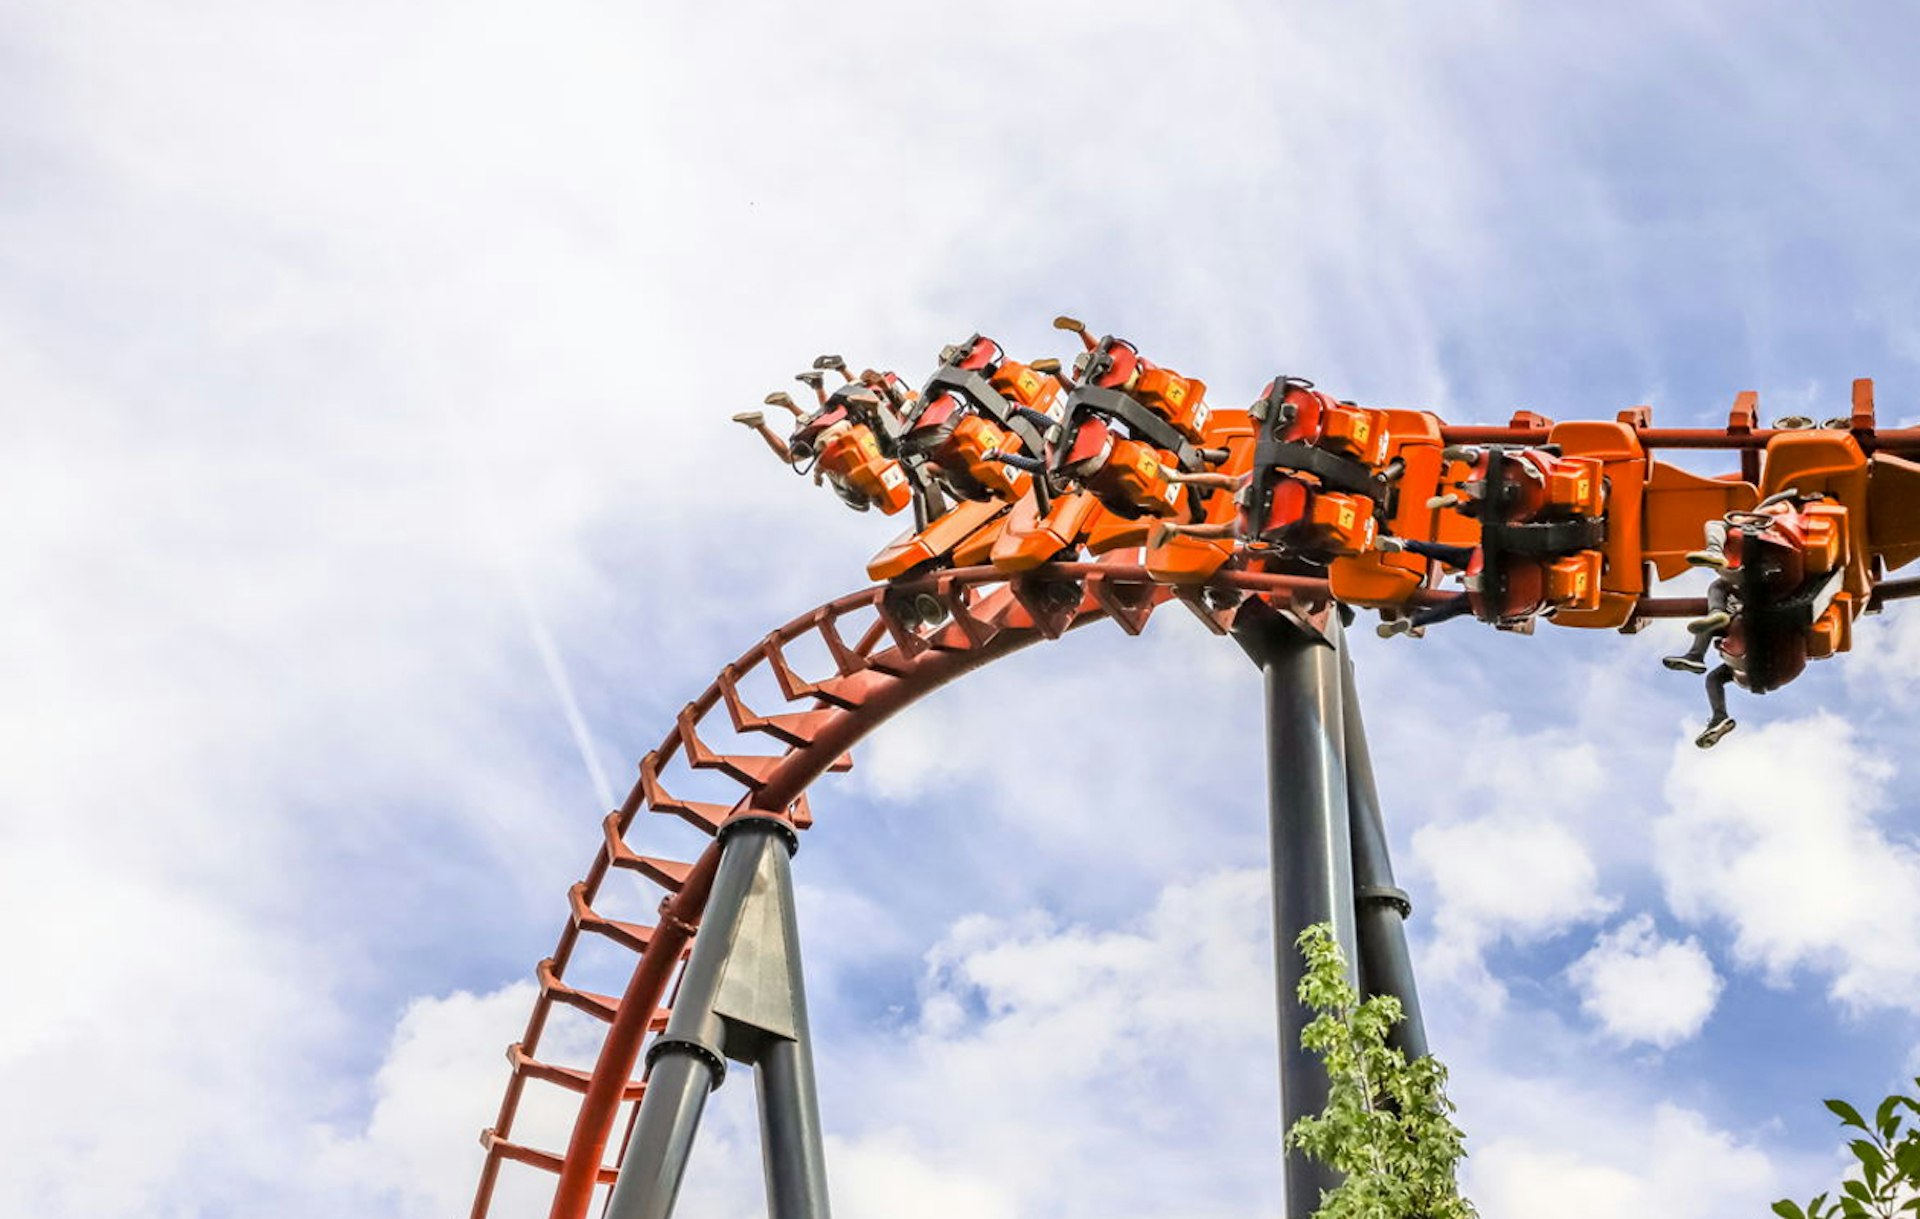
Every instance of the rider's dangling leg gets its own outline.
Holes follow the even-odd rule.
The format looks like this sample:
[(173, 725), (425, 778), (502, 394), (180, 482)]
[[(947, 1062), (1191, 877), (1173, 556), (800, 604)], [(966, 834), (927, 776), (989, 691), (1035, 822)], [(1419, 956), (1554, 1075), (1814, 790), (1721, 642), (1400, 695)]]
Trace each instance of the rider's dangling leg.
[(1689, 624), (1688, 628), (1693, 634), (1693, 641), (1686, 653), (1664, 657), (1663, 663), (1668, 669), (1697, 673), (1706, 673), (1705, 657), (1714, 640), (1724, 637), (1731, 621), (1728, 603), (1731, 592), (1731, 582), (1723, 577), (1713, 581), (1708, 590), (1708, 615)]
[(1722, 663), (1707, 676), (1706, 687), (1711, 713), (1710, 722), (1695, 740), (1696, 745), (1701, 748), (1710, 748), (1723, 738), (1737, 726), (1727, 711), (1726, 688), (1735, 678), (1735, 671), (1730, 664)]

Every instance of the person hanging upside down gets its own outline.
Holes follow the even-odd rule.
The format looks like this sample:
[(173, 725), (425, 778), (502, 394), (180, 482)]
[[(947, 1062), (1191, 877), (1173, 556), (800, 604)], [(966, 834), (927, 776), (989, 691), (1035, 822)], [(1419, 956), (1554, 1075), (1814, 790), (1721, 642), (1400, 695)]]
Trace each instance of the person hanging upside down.
[[(1768, 497), (1755, 508), (1706, 524), (1706, 547), (1687, 556), (1689, 563), (1719, 572), (1708, 589), (1708, 614), (1688, 625), (1695, 638), (1686, 652), (1664, 658), (1663, 665), (1672, 670), (1704, 674), (1711, 718), (1694, 743), (1703, 749), (1715, 745), (1737, 726), (1727, 709), (1727, 686), (1736, 684), (1757, 694), (1773, 690), (1799, 676), (1809, 660), (1809, 635), (1840, 609), (1832, 600), (1841, 579), (1839, 535), (1845, 509), (1790, 489)], [(1717, 647), (1722, 662), (1708, 671), (1708, 649)]]

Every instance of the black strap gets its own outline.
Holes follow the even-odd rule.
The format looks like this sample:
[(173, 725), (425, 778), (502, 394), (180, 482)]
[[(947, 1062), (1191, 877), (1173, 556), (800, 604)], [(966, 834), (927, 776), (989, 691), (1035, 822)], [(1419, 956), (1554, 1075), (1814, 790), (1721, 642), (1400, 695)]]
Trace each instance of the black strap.
[[(1846, 568), (1844, 559), (1832, 572), (1807, 575), (1793, 592), (1781, 597), (1770, 596), (1765, 586), (1765, 564), (1748, 561), (1746, 542), (1759, 542), (1773, 526), (1773, 521), (1749, 520), (1738, 526), (1741, 536), (1741, 561), (1738, 571), (1738, 591), (1744, 612), (1765, 617), (1769, 621), (1784, 621), (1796, 615), (1805, 614), (1801, 626), (1809, 626), (1826, 607), (1843, 582)], [(1825, 496), (1802, 496), (1790, 489), (1768, 498), (1767, 503), (1791, 501), (1796, 508)]]
[(1509, 555), (1533, 557), (1559, 556), (1577, 551), (1603, 547), (1606, 537), (1604, 518), (1576, 518), (1562, 521), (1546, 522), (1483, 524), (1483, 548), (1493, 538), (1493, 549)]
[[(1843, 585), (1846, 572), (1844, 562), (1829, 573), (1810, 575), (1790, 595), (1770, 598), (1765, 587), (1763, 565), (1747, 562), (1743, 552), (1739, 583), (1740, 611), (1747, 624), (1747, 682), (1757, 694), (1777, 687), (1781, 669), (1775, 658), (1808, 631)], [(1749, 526), (1747, 530), (1753, 537), (1764, 531), (1762, 527)]]
[(1293, 419), (1284, 409), (1287, 395), (1295, 388), (1311, 390), (1312, 382), (1283, 375), (1274, 379), (1271, 390), (1262, 402), (1262, 423), (1253, 458), (1254, 477), (1247, 506), (1248, 518), (1256, 530), (1262, 526), (1270, 514), (1273, 496), (1281, 476), (1293, 473), (1311, 473), (1326, 488), (1368, 497), (1373, 505), (1373, 516), (1383, 525), (1392, 518), (1394, 483), (1361, 462), (1312, 445), (1279, 439)]
[(1111, 417), (1125, 424), (1133, 437), (1143, 440), (1157, 448), (1176, 454), (1182, 471), (1193, 472), (1203, 467), (1195, 447), (1170, 423), (1121, 391), (1102, 387), (1082, 385), (1069, 398), (1066, 416), (1070, 435), (1073, 421), (1082, 413), (1091, 412)]
[(1504, 607), (1509, 579), (1507, 560), (1511, 557), (1547, 558), (1605, 546), (1606, 517), (1586, 517), (1550, 522), (1509, 523), (1505, 518), (1518, 489), (1506, 476), (1506, 465), (1512, 460), (1502, 446), (1489, 446), (1485, 483), (1476, 514), (1481, 523), (1482, 575), (1481, 594), (1485, 612), (1477, 615), (1488, 621), (1499, 621)]
[(1389, 484), (1384, 477), (1371, 471), (1365, 464), (1318, 447), (1294, 442), (1280, 442), (1264, 434), (1253, 458), (1257, 469), (1282, 468), (1293, 471), (1311, 473), (1330, 489), (1371, 497), (1378, 505), (1384, 505)]
[(923, 405), (932, 401), (942, 393), (950, 393), (972, 406), (998, 425), (1019, 437), (1028, 452), (1038, 454), (1045, 451), (1044, 439), (1032, 423), (1015, 414), (1009, 401), (992, 386), (990, 381), (977, 371), (945, 366), (934, 372), (922, 390), (921, 401)]

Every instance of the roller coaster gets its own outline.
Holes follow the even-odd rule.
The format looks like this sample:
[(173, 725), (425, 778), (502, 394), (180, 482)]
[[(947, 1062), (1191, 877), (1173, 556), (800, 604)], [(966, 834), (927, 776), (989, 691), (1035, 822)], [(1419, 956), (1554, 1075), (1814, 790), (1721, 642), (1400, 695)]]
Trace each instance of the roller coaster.
[[(783, 462), (857, 511), (910, 515), (911, 525), (867, 564), (872, 586), (809, 611), (753, 644), (680, 713), (604, 831), (553, 953), (536, 968), (539, 990), (492, 1127), (472, 1213), (484, 1219), (508, 1166), (550, 1178), (550, 1219), (666, 1219), (674, 1207), (706, 1097), (736, 1061), (755, 1069), (769, 1212), (777, 1219), (822, 1219), (829, 1211), (789, 861), (812, 817), (807, 794), (815, 778), (851, 766), (850, 748), (902, 707), (999, 657), (1103, 620), (1136, 635), (1159, 608), (1176, 602), (1245, 650), (1265, 676), (1283, 1119), (1319, 1109), (1326, 1077), (1301, 1048), (1294, 932), (1329, 922), (1365, 992), (1397, 995), (1408, 1013), (1394, 1043), (1412, 1057), (1426, 1050), (1403, 926), (1412, 902), (1395, 886), (1344, 634), (1361, 609), (1377, 613), (1379, 635), (1417, 637), (1456, 618), (1527, 635), (1539, 625), (1633, 633), (1657, 618), (1687, 618), (1691, 644), (1663, 664), (1705, 678), (1709, 717), (1694, 741), (1709, 749), (1734, 729), (1727, 688), (1765, 695), (1852, 646), (1854, 622), (1920, 587), (1885, 575), (1920, 557), (1920, 428), (1878, 429), (1871, 381), (1854, 381), (1846, 414), (1760, 423), (1758, 394), (1738, 393), (1723, 428), (1657, 428), (1643, 405), (1606, 420), (1555, 421), (1523, 410), (1502, 426), (1452, 426), (1428, 411), (1358, 406), (1295, 376), (1274, 376), (1245, 409), (1211, 409), (1205, 383), (1149, 361), (1134, 344), (1059, 317), (1081, 348), (1073, 360), (1016, 361), (980, 334), (943, 349), (922, 386), (827, 355), (797, 376), (813, 402), (776, 391), (762, 405), (792, 417), (784, 436), (760, 409), (735, 415)], [(522, 1142), (515, 1123), (530, 1088), (569, 1099), (565, 1146)], [(665, 814), (695, 828), (706, 843), (692, 860), (644, 854), (631, 843), (646, 814)], [(592, 1063), (539, 1058), (550, 1018), (565, 1009), (601, 1028)], [(598, 994), (569, 981), (569, 966), (587, 943), (631, 958), (623, 994)], [(632, 875), (661, 893), (655, 923), (626, 922), (597, 911), (616, 871)], [(1306, 1219), (1334, 1182), (1321, 1166), (1285, 1156), (1286, 1215)], [(1732, 468), (1703, 474), (1658, 457), (1682, 451), (1726, 451)], [(667, 790), (674, 774), (726, 783), (726, 797), (696, 800)], [(1699, 569), (1710, 577), (1705, 595), (1655, 596), (1656, 586)], [(734, 753), (732, 741), (759, 737), (776, 752)]]

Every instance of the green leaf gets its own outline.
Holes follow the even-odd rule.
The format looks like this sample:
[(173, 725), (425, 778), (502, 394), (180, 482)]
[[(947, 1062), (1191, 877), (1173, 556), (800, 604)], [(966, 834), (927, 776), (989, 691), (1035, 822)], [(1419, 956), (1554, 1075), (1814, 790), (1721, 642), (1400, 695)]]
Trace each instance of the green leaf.
[(1892, 1154), (1895, 1165), (1911, 1184), (1920, 1186), (1920, 1140), (1911, 1137), (1895, 1147)]
[(1871, 1132), (1859, 1112), (1844, 1100), (1828, 1099), (1823, 1102), (1827, 1108), (1842, 1120), (1844, 1124)]
[(1872, 1201), (1872, 1195), (1864, 1183), (1858, 1180), (1849, 1180), (1844, 1182), (1842, 1187), (1847, 1195), (1864, 1203)]
[(1875, 1116), (1875, 1124), (1881, 1137), (1885, 1139), (1893, 1138), (1898, 1125), (1898, 1104), (1904, 1098), (1894, 1095), (1886, 1098), (1879, 1106)]
[(1887, 1166), (1886, 1158), (1876, 1145), (1866, 1139), (1855, 1139), (1850, 1142), (1849, 1147), (1863, 1166), (1868, 1184), (1877, 1186), (1879, 1179), (1885, 1175)]
[(1774, 1202), (1771, 1208), (1775, 1214), (1780, 1216), (1784, 1219), (1805, 1219), (1805, 1211), (1797, 1204), (1789, 1200), (1783, 1200)]

